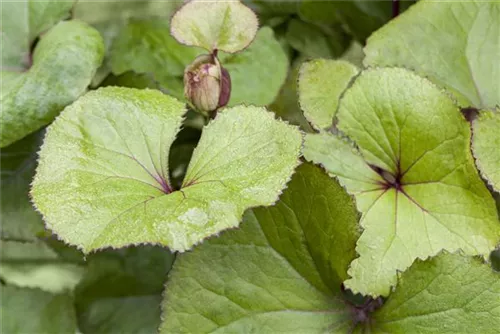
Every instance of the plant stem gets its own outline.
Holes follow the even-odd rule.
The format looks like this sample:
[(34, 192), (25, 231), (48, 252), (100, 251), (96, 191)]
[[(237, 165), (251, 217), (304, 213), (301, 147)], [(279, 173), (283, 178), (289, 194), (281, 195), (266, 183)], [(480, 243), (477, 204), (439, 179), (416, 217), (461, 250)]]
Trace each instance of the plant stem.
[(392, 10), (393, 18), (397, 17), (399, 14), (400, 7), (399, 0), (392, 0)]

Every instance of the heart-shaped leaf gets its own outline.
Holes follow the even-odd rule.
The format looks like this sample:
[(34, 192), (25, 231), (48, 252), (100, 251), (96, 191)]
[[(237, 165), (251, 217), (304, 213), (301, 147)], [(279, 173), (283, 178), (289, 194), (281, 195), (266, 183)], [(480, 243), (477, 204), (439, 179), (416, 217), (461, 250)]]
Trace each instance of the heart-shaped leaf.
[(424, 259), (444, 249), (451, 251), (462, 249), (466, 254), (488, 256), (500, 240), (500, 225), (494, 200), (477, 173), (470, 150), (471, 133), (469, 125), (451, 99), (427, 80), (403, 69), (375, 69), (363, 72), (346, 92), (341, 100), (337, 116), (339, 129), (359, 146), (359, 153), (350, 145), (331, 134), (307, 135), (305, 145), (304, 154), (307, 159), (321, 164), (344, 185), (351, 194), (355, 195), (358, 208), (363, 214), (361, 221), (364, 231), (357, 243), (358, 258), (354, 260), (349, 271), (351, 278), (344, 283), (353, 291), (374, 296), (389, 294), (391, 286), (396, 285), (396, 273), (406, 269), (417, 258)]
[(32, 190), (33, 202), (44, 216), (47, 226), (67, 242), (76, 245), (85, 252), (109, 246), (116, 247), (140, 243), (157, 243), (168, 246), (174, 250), (184, 251), (208, 236), (238, 225), (244, 210), (249, 207), (274, 204), (297, 164), (302, 137), (296, 128), (274, 119), (273, 115), (262, 108), (241, 106), (225, 110), (206, 127), (191, 160), (181, 190), (175, 191), (170, 184), (168, 168), (169, 149), (179, 129), (185, 109), (182, 103), (157, 91), (108, 87), (88, 94), (66, 109), (49, 128), (40, 153), (40, 159)]
[(16, 74), (1, 72), (1, 78), (8, 77), (8, 86), (3, 84), (0, 102), (0, 117), (2, 121), (0, 128), (0, 147), (6, 146), (26, 136), (51, 122), (64, 107), (72, 102), (86, 90), (96, 70), (101, 63), (104, 50), (102, 38), (96, 30), (81, 22), (73, 21), (66, 21), (58, 24), (42, 37), (35, 50), (33, 57), (33, 64), (27, 72)]
[(247, 47), (254, 38), (258, 28), (258, 21), (257, 17), (252, 10), (244, 5), (240, 1), (214, 0), (210, 1), (196, 0), (191, 0), (177, 11), (171, 21), (171, 33), (179, 42), (188, 45), (201, 47), (211, 52), (214, 50), (219, 50), (231, 53), (239, 51)]
[(412, 69), (454, 92), (462, 106), (473, 106), (477, 108), (493, 108), (500, 104), (500, 38), (500, 1), (491, 1), (472, 0), (464, 2), (420, 1), (404, 13), (373, 34), (369, 39), (365, 51), (366, 57), (364, 63), (369, 66), (398, 66)]

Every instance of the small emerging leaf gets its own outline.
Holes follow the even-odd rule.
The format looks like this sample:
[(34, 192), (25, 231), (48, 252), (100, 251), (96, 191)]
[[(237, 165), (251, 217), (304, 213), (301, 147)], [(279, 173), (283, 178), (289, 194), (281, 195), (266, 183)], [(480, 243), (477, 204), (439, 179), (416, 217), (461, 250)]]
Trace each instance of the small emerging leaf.
[(247, 7), (237, 0), (214, 0), (210, 1), (196, 0), (191, 0), (177, 11), (171, 21), (171, 34), (180, 42), (187, 45), (203, 47), (210, 52), (217, 50), (233, 53), (241, 50), (247, 47), (251, 42), (255, 36), (258, 26), (258, 19), (251, 9)]

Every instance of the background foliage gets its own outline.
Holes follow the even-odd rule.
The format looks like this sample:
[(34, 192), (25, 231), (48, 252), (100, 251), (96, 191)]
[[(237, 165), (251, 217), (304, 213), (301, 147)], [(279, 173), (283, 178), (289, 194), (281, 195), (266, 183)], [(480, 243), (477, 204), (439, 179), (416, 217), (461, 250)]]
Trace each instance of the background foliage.
[[(397, 19), (391, 1), (244, 0), (251, 10), (225, 20), (217, 10), (207, 21), (224, 22), (203, 28), (196, 15), (183, 18), (209, 33), (202, 39), (191, 29), (171, 31), (170, 18), (184, 4), (180, 1), (38, 1), (2, 2), (0, 8), (1, 30), (1, 257), (0, 262), (2, 330), (6, 333), (150, 333), (212, 332), (305, 333), (321, 332), (434, 333), (496, 333), (500, 327), (500, 277), (500, 250), (490, 251), (499, 245), (500, 116), (500, 4), (494, 1), (448, 4), (431, 1), (400, 1)], [(93, 238), (96, 232), (82, 224), (75, 234), (75, 223), (91, 218), (99, 225), (103, 218), (126, 212), (129, 217), (142, 214), (127, 208), (157, 195), (163, 184), (149, 178), (158, 165), (172, 190), (184, 189), (194, 201), (169, 212), (168, 232), (176, 225), (177, 232), (155, 240), (117, 225), (102, 239)], [(205, 117), (185, 106), (183, 79), (185, 66), (214, 46), (233, 83), (229, 107), (205, 128)], [(83, 170), (139, 178), (139, 183), (102, 183), (82, 195), (72, 180), (96, 181)], [(113, 133), (118, 118), (117, 133), (139, 148), (130, 152), (146, 169), (125, 159)], [(211, 229), (181, 223), (190, 209), (205, 213)], [(290, 180), (291, 170), (297, 166), (301, 137), (297, 128), (275, 121), (263, 106), (305, 133), (302, 164)], [(169, 156), (140, 156), (151, 143), (171, 152)], [(118, 204), (103, 200), (110, 193), (133, 191)], [(165, 212), (162, 205), (153, 210), (150, 222), (161, 221)], [(175, 192), (163, 197), (168, 203), (182, 200), (186, 195)], [(47, 180), (60, 182), (59, 194), (44, 185)], [(87, 141), (118, 149), (114, 152), (97, 149)], [(260, 23), (254, 39), (252, 31), (254, 14)], [(210, 212), (213, 199), (225, 204)], [(396, 231), (392, 227), (411, 219), (410, 223)], [(240, 228), (218, 233), (242, 221)], [(186, 254), (175, 253), (201, 243)], [(201, 181), (198, 187), (188, 188), (192, 180)], [(250, 188), (259, 196), (243, 195)], [(33, 208), (33, 199), (46, 220)], [(430, 111), (412, 118), (416, 110)], [(152, 241), (172, 248), (145, 244)], [(29, 192), (38, 166), (33, 192)], [(252, 187), (261, 180), (266, 187)], [(129, 90), (151, 88), (159, 91)]]

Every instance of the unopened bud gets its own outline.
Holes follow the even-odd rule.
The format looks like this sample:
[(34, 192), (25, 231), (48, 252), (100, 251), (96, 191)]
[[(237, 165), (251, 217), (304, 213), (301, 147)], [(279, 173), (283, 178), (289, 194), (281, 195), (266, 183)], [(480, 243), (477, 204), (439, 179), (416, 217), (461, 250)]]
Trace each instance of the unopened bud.
[(229, 74), (220, 64), (217, 58), (212, 55), (201, 55), (195, 59), (193, 63), (187, 67), (184, 73), (184, 88), (185, 96), (198, 111), (203, 112), (211, 112), (226, 105), (229, 100), (231, 89), (231, 82)]

